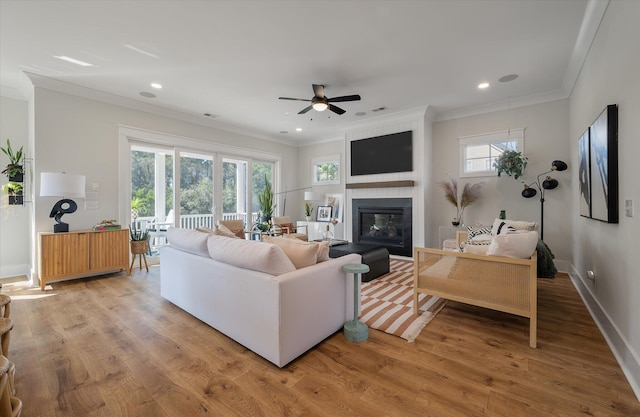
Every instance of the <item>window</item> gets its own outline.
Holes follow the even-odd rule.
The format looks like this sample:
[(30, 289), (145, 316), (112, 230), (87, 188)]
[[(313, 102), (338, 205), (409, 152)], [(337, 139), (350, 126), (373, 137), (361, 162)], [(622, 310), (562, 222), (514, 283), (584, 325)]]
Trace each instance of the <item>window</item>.
[(332, 155), (329, 156), (313, 158), (312, 163), (312, 184), (319, 185), (340, 184), (340, 155)]
[(519, 128), (498, 132), (462, 137), (458, 138), (459, 144), (459, 157), (460, 177), (492, 176), (496, 174), (496, 170), (493, 165), (496, 160), (504, 151), (509, 150), (524, 151), (524, 128)]

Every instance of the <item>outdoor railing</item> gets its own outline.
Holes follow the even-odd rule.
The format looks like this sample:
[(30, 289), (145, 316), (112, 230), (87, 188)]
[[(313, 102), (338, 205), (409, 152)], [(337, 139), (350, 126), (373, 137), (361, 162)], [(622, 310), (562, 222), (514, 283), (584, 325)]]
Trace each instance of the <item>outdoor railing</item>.
[[(200, 227), (206, 227), (212, 229), (214, 226), (213, 214), (189, 214), (189, 215), (180, 215), (180, 228), (193, 229)], [(247, 215), (246, 213), (223, 213), (222, 218), (224, 220), (243, 220), (247, 229), (253, 224), (257, 222), (258, 216), (258, 212), (255, 213), (251, 213), (251, 219), (248, 223), (246, 219)], [(155, 222), (155, 217), (148, 216), (146, 217), (138, 217), (133, 222), (133, 226), (137, 229), (146, 229), (148, 225)]]

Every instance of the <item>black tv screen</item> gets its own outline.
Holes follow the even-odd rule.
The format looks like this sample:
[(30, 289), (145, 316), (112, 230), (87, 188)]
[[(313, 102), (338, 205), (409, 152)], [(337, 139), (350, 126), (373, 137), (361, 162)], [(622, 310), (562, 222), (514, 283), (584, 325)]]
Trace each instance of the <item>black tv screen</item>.
[(387, 135), (364, 139), (351, 141), (351, 176), (388, 173), (405, 172), (409, 172), (413, 170), (412, 141), (412, 131), (406, 131)]

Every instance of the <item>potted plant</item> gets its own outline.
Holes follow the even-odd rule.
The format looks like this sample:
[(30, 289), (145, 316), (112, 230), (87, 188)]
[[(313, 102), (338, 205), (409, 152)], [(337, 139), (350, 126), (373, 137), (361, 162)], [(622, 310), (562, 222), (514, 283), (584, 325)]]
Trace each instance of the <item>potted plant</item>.
[(265, 185), (263, 190), (258, 196), (258, 201), (260, 210), (260, 214), (259, 223), (264, 225), (265, 224), (269, 225), (270, 224), (275, 206), (274, 201), (274, 196), (271, 184), (265, 174)]
[(18, 182), (10, 182), (2, 186), (2, 191), (4, 195), (8, 196), (8, 205), (23, 205), (23, 188), (22, 183)]
[(132, 254), (143, 254), (149, 251), (149, 231), (145, 229), (139, 229), (130, 227), (129, 226), (130, 231), (131, 251)]
[(510, 150), (506, 150), (497, 158), (493, 165), (497, 169), (498, 177), (503, 173), (509, 176), (513, 176), (516, 180), (523, 176), (527, 165), (528, 159), (521, 154), (521, 152)]
[(453, 226), (459, 226), (462, 222), (463, 210), (469, 205), (476, 201), (480, 197), (481, 193), (482, 183), (477, 183), (473, 184), (469, 183), (465, 183), (462, 193), (459, 199), (458, 192), (458, 185), (456, 180), (452, 178), (449, 182), (439, 182), (438, 184), (445, 192), (445, 196), (446, 200), (456, 207), (457, 213), (452, 222)]
[(310, 202), (306, 201), (308, 202), (305, 202), (305, 217), (306, 221), (310, 221), (314, 209)]
[(0, 147), (0, 150), (8, 156), (10, 162), (2, 172), (2, 174), (6, 174), (10, 182), (23, 182), (23, 174), (24, 172), (23, 167), (20, 162), (21, 162), (23, 154), (23, 147), (21, 146), (19, 150), (14, 153), (9, 139), (7, 139), (7, 148)]

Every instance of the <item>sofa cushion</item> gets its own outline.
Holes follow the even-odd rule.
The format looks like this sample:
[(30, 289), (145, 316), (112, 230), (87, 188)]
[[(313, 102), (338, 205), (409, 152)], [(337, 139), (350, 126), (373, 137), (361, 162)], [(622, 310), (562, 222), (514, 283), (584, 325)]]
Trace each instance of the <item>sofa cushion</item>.
[(213, 233), (213, 230), (207, 227), (202, 226), (195, 229), (195, 230), (206, 233)]
[(280, 247), (269, 243), (242, 239), (232, 239), (222, 236), (212, 235), (208, 235), (207, 241), (208, 253), (212, 259), (242, 268), (249, 269), (273, 275), (279, 275), (296, 270), (294, 265)]
[(167, 238), (172, 247), (191, 253), (202, 256), (209, 256), (207, 245), (207, 239), (210, 234), (192, 229), (186, 229), (170, 227), (167, 232)]
[(328, 240), (324, 240), (318, 243), (319, 248), (318, 249), (317, 262), (323, 262), (329, 260), (329, 253), (330, 249)]
[(312, 242), (306, 242), (296, 239), (289, 239), (281, 237), (272, 237), (266, 236), (262, 239), (266, 242), (279, 246), (284, 252), (295, 266), (298, 269), (313, 265), (317, 263), (319, 246), (318, 243)]
[(535, 231), (520, 231), (520, 232), (498, 235), (494, 237), (486, 253), (489, 255), (503, 256), (523, 259), (530, 258), (536, 248), (538, 240), (538, 233)]

